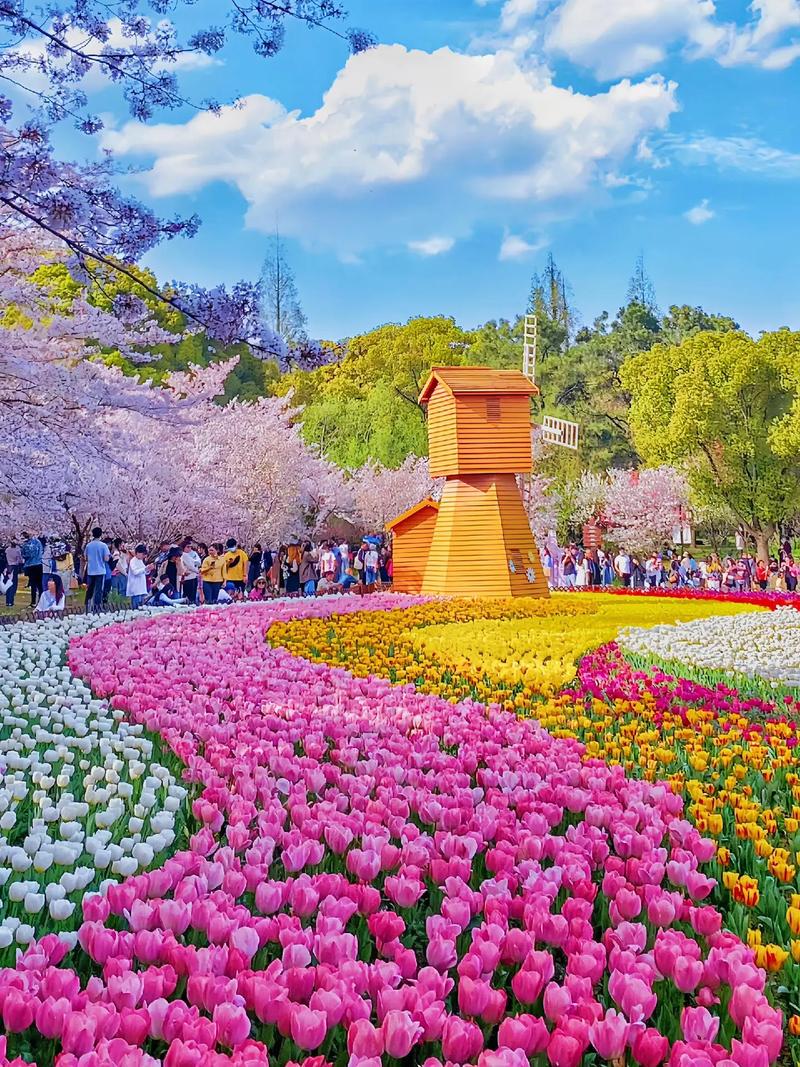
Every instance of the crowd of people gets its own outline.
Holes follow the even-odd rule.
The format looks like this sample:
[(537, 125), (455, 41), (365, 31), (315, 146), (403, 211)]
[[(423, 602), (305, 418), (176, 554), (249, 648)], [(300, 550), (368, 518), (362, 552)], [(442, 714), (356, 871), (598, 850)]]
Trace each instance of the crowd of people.
[(257, 601), (279, 596), (316, 596), (342, 592), (369, 590), (392, 583), (391, 549), (378, 537), (368, 537), (353, 547), (345, 540), (316, 543), (297, 540), (273, 549), (256, 543), (246, 549), (233, 538), (207, 544), (186, 536), (177, 543), (163, 542), (153, 551), (145, 544), (127, 545), (122, 539), (109, 537), (97, 526), (80, 554), (66, 541), (25, 533), (0, 548), (0, 594), (8, 607), (14, 607), (23, 576), (30, 596), (30, 605), (39, 616), (63, 614), (69, 596), (81, 597), (86, 612), (99, 612), (112, 606), (111, 595), (129, 600), (131, 607), (231, 603), (244, 600)]
[[(246, 548), (234, 538), (207, 544), (188, 536), (175, 543), (163, 542), (152, 551), (146, 544), (129, 545), (95, 527), (82, 552), (75, 551), (67, 541), (26, 532), (0, 548), (0, 594), (8, 607), (14, 607), (24, 576), (32, 607), (39, 616), (62, 614), (71, 595), (91, 613), (106, 610), (127, 600), (135, 610), (144, 605), (211, 604), (265, 600), (277, 596), (316, 596), (388, 586), (392, 580), (391, 547), (379, 537), (367, 537), (356, 547), (343, 540), (326, 540), (318, 544), (297, 539), (274, 549), (255, 543)], [(782, 543), (778, 556), (757, 560), (746, 549), (734, 556), (698, 558), (691, 549), (639, 555), (621, 549), (616, 552), (570, 544), (563, 549), (552, 546), (543, 553), (543, 565), (550, 587), (564, 589), (621, 586), (634, 589), (689, 588), (720, 592), (773, 591), (796, 592), (800, 578), (800, 562), (795, 561), (790, 542)]]
[(649, 555), (637, 555), (621, 549), (615, 553), (599, 548), (583, 548), (574, 543), (561, 550), (554, 548), (546, 550), (543, 561), (549, 584), (554, 588), (576, 588), (605, 587), (617, 584), (631, 589), (689, 588), (720, 592), (774, 591), (796, 592), (800, 578), (800, 562), (795, 561), (789, 541), (782, 543), (778, 557), (757, 560), (746, 548), (739, 555), (718, 557), (714, 552), (706, 558), (697, 558), (693, 550), (654, 552)]

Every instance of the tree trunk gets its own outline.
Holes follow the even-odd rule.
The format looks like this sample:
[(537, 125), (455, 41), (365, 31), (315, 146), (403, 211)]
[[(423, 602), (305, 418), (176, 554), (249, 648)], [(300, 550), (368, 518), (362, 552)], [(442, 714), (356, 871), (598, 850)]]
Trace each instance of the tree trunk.
[(775, 526), (771, 524), (765, 524), (763, 527), (755, 529), (752, 532), (755, 539), (756, 551), (756, 559), (768, 563), (770, 556), (770, 543), (775, 534)]

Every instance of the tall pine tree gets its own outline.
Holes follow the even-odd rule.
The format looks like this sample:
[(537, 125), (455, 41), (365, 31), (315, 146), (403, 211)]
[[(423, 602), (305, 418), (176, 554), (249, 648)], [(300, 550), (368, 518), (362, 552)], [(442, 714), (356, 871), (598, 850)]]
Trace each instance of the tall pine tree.
[(297, 344), (305, 340), (307, 320), (301, 306), (294, 273), (286, 257), (280, 234), (276, 231), (275, 235), (270, 241), (269, 249), (263, 263), (259, 281), (261, 304), (261, 313), (263, 321), (290, 345)]

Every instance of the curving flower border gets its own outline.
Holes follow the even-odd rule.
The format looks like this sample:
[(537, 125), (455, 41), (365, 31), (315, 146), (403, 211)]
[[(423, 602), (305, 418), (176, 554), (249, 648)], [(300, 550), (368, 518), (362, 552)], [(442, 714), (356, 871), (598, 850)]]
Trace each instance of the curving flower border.
[[(361, 678), (263, 646), (263, 633), (278, 616), (365, 609), (365, 603), (316, 602), (164, 617), (129, 626), (112, 626), (72, 643), (69, 665), (116, 708), (163, 736), (201, 791), (192, 808), (202, 828), (165, 866), (86, 899), (79, 944), (94, 965), (91, 979), (59, 966), (67, 947), (50, 938), (26, 952), (15, 971), (0, 973), (0, 1012), (18, 1048), (36, 1031), (59, 1047), (58, 1067), (153, 1063), (152, 1051), (168, 1066), (258, 1062), (300, 1059), (309, 1067), (344, 1061), (352, 1067), (379, 1067), (383, 1056), (412, 1063), (521, 1067), (532, 1062), (575, 1067), (590, 1049), (613, 1063), (628, 1054), (642, 1064), (753, 1066), (776, 1061), (782, 1044), (781, 1018), (764, 996), (765, 976), (747, 945), (722, 929), (720, 912), (704, 903), (715, 886), (702, 869), (716, 851), (683, 817), (681, 800), (664, 787), (627, 778), (620, 768), (582, 759), (582, 747), (501, 710), (467, 702), (456, 705), (374, 677)], [(398, 606), (397, 597), (369, 607)]]

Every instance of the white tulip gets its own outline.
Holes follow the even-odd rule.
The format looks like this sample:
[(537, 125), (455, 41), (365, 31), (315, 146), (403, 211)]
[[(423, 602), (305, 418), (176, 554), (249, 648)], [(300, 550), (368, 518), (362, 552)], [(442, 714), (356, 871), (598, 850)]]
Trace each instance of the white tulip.
[(53, 899), (49, 905), (49, 913), (52, 919), (59, 921), (63, 921), (69, 918), (75, 910), (75, 903), (64, 899)]
[(100, 870), (104, 870), (112, 863), (112, 857), (110, 851), (106, 849), (98, 849), (95, 853), (93, 858), (95, 867)]
[(30, 892), (24, 897), (23, 905), (26, 912), (30, 914), (36, 914), (44, 908), (45, 904), (45, 895), (42, 893), (34, 893)]
[(35, 934), (34, 928), (28, 924), (20, 924), (15, 931), (15, 938), (18, 944), (23, 945), (27, 945), (34, 940)]

